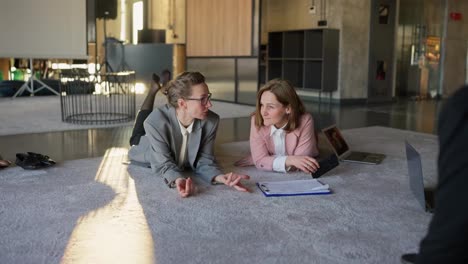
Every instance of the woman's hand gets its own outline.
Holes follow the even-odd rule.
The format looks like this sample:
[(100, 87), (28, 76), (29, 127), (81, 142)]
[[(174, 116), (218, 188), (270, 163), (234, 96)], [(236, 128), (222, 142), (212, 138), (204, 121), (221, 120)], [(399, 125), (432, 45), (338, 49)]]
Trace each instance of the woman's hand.
[(232, 172), (225, 174), (216, 176), (213, 181), (217, 182), (222, 183), (231, 187), (234, 187), (236, 190), (245, 192), (249, 192), (249, 191), (246, 187), (242, 185), (241, 180), (241, 179), (245, 179), (247, 180), (251, 178), (247, 175), (237, 174)]
[(314, 172), (320, 167), (318, 161), (315, 159), (311, 157), (307, 156), (288, 156), (286, 160), (286, 167), (293, 166), (298, 169), (306, 173), (310, 173)]
[(194, 187), (193, 181), (189, 178), (185, 179), (186, 178), (178, 178), (175, 180), (175, 184), (178, 192), (181, 197), (185, 198), (189, 196), (194, 193), (195, 188)]

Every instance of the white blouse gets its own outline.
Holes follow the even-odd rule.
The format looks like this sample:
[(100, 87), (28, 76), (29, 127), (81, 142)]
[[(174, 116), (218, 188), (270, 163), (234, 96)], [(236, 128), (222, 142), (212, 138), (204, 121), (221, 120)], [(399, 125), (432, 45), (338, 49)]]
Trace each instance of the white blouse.
[(275, 153), (275, 158), (273, 162), (273, 170), (279, 172), (286, 172), (286, 167), (285, 165), (287, 157), (286, 155), (285, 138), (286, 133), (284, 130), (286, 123), (283, 127), (279, 128), (277, 128), (273, 125), (272, 124), (271, 129), (270, 136), (272, 137), (274, 145)]

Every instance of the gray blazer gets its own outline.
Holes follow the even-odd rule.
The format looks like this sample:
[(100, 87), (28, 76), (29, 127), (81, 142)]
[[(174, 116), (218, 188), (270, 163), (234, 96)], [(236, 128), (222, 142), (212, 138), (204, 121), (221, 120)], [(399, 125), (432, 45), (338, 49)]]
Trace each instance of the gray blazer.
[[(129, 151), (129, 159), (137, 162), (151, 165), (152, 171), (156, 174), (162, 176), (166, 184), (169, 184), (177, 178), (182, 177), (182, 169), (177, 166), (178, 162), (180, 149), (182, 144), (182, 136), (174, 107), (167, 105), (155, 109), (147, 118), (144, 123), (146, 135), (141, 137), (139, 145), (132, 146)], [(195, 119), (192, 132), (188, 138), (187, 155), (187, 159), (196, 176), (199, 176), (210, 183), (214, 177), (223, 173), (216, 161), (214, 155), (214, 147), (217, 129), (219, 122), (219, 116), (210, 110), (206, 119), (202, 120)]]

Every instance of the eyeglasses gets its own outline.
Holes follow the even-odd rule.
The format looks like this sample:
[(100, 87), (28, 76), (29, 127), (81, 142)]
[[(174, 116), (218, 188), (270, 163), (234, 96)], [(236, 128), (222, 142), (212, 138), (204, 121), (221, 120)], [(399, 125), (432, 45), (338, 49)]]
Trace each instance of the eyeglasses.
[(213, 94), (209, 93), (207, 95), (200, 98), (184, 98), (187, 100), (195, 100), (200, 101), (201, 105), (205, 106), (210, 100), (212, 95)]

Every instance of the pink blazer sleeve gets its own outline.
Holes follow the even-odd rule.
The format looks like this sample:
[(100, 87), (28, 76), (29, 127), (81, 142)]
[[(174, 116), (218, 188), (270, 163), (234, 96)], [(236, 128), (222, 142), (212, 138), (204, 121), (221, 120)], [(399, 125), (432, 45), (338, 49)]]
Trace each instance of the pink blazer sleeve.
[[(295, 130), (287, 134), (285, 140), (287, 154), (296, 156), (305, 155), (314, 157), (318, 155), (318, 151), (313, 119), (311, 115), (307, 113), (302, 116), (301, 119), (300, 126)], [(274, 146), (270, 136), (270, 127), (263, 126), (259, 128), (255, 127), (254, 118), (253, 116), (251, 120), (250, 140), (250, 144), (252, 159), (254, 164), (258, 169), (270, 171), (273, 170), (273, 162), (275, 158)]]
[(317, 138), (315, 134), (315, 130), (314, 121), (312, 117), (308, 112), (301, 117), (301, 121), (300, 125), (297, 129), (286, 135), (286, 151), (289, 155), (300, 156), (304, 155), (313, 157), (318, 156), (319, 152), (317, 146)]
[(255, 125), (255, 116), (252, 116), (251, 120), (250, 139), (250, 143), (251, 153), (254, 165), (259, 169), (263, 170), (272, 171), (274, 158), (275, 160), (274, 153), (269, 152), (267, 144), (270, 144), (271, 141), (269, 133), (269, 127), (261, 126), (263, 127), (257, 128)]

